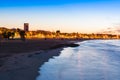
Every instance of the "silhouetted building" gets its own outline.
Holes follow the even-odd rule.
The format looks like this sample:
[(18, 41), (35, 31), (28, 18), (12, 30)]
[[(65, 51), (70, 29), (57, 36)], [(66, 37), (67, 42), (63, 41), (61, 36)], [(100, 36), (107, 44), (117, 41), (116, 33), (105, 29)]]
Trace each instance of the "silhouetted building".
[(24, 31), (29, 31), (29, 23), (24, 23)]

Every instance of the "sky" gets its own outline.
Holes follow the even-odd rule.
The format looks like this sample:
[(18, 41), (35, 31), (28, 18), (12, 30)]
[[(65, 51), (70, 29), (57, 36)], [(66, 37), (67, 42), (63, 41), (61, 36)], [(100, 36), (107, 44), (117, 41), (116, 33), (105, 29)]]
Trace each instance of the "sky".
[(90, 33), (97, 32), (103, 29), (105, 29), (109, 27), (113, 27), (120, 24), (120, 0), (0, 0), (0, 27), (15, 28), (19, 28), (23, 29), (23, 24), (25, 23), (29, 23), (30, 30), (43, 30), (54, 31), (59, 30), (62, 32), (73, 32), (86, 33)]

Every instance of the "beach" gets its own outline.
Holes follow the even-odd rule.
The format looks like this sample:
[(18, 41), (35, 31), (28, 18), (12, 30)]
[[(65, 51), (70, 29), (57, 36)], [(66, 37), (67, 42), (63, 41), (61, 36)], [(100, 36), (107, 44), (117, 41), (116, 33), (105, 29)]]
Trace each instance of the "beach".
[(79, 45), (73, 44), (77, 41), (84, 41), (82, 40), (72, 40), (65, 39), (67, 40), (55, 39), (46, 39), (48, 40), (40, 39), (27, 39), (25, 42), (20, 40), (5, 40), (1, 41), (0, 50), (0, 80), (35, 80), (38, 75), (39, 67), (41, 66), (51, 58), (54, 56), (58, 56), (59, 55), (61, 50), (65, 47), (74, 47)]

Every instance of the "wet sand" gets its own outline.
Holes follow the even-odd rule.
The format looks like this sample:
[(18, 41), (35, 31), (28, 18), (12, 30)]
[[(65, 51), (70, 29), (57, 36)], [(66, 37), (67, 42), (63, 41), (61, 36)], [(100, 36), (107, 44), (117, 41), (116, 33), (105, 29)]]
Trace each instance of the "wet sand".
[[(42, 39), (32, 39), (28, 40), (25, 40), (27, 41), (23, 42), (19, 40), (9, 40), (2, 41), (0, 48), (0, 80), (35, 80), (38, 75), (39, 67), (49, 60), (49, 58), (52, 58), (54, 56), (58, 56), (63, 48), (64, 47), (70, 46), (73, 47), (78, 46), (74, 44), (74, 41), (76, 40), (56, 40), (50, 39), (46, 40)], [(82, 41), (84, 40), (80, 40), (78, 41)]]

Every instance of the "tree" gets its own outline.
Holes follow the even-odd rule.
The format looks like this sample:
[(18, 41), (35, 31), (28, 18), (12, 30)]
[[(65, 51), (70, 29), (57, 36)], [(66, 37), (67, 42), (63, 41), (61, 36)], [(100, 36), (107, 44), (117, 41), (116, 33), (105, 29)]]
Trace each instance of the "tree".
[(10, 39), (11, 33), (11, 32), (4, 31), (2, 34), (3, 38), (5, 38)]
[(2, 34), (3, 38), (11, 39), (9, 38), (12, 37), (12, 40), (14, 38), (15, 34), (15, 32), (8, 31), (4, 31)]
[(22, 41), (25, 41), (25, 36), (26, 34), (24, 30), (20, 30), (18, 27), (17, 31), (19, 34)]
[(11, 32), (7, 32), (7, 37), (9, 40), (12, 34)]
[(15, 36), (15, 32), (11, 32), (11, 36), (13, 40)]
[(2, 34), (3, 38), (7, 38), (7, 32), (5, 30)]
[(57, 30), (56, 33), (56, 37), (59, 38), (60, 36), (60, 30)]
[(20, 31), (19, 32), (21, 39), (21, 40), (25, 41), (25, 35), (26, 35), (25, 31), (22, 30)]

